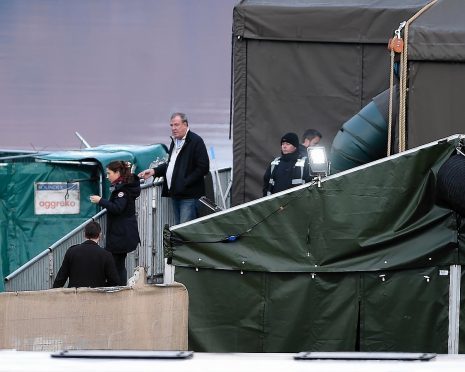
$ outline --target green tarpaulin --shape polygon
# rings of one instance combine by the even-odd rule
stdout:
[[[161,160],[166,154],[166,147],[162,145],[139,146],[125,145],[105,145],[94,148],[82,150],[32,154],[21,152],[3,152],[0,161],[0,274],[4,277],[46,249],[52,244],[98,212],[100,207],[90,203],[88,196],[92,194],[99,194],[101,186],[104,197],[108,195],[108,183],[105,177],[105,165],[114,160],[127,160],[137,165],[136,171],[146,169],[152,161]],[[35,195],[37,183],[53,184],[51,183],[71,184],[76,182],[80,185],[77,198],[78,212],[71,214],[36,214]],[[0,285],[0,290],[3,289],[3,280]],[[62,202],[66,202],[65,194]],[[27,155],[27,157],[17,157]]]
[[[199,220],[172,228],[171,244],[166,247],[176,269],[176,279],[187,286],[190,296],[189,325],[190,348],[199,351],[295,352],[304,350],[423,351],[447,353],[448,326],[449,266],[464,263],[460,218],[447,207],[436,204],[436,175],[441,165],[455,152],[460,138],[455,136],[446,141],[440,141],[326,178],[320,185],[309,184],[233,208]]]

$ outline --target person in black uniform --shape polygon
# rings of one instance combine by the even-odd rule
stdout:
[[[102,207],[107,209],[107,225],[105,249],[110,252],[113,256],[120,279],[119,285],[126,285],[127,281],[127,272],[125,264],[127,253],[134,251],[140,242],[136,213],[135,201],[139,196],[141,191],[139,179],[135,175],[131,173],[130,163],[123,161],[113,161],[107,165],[107,177],[111,183],[111,194],[109,200],[104,199],[97,195],[91,195],[90,199],[92,203],[96,203]]]
[[[80,244],[70,247],[65,254],[63,262],[54,281],[53,286],[55,288],[63,287],[69,277],[69,283],[68,287],[96,287],[113,286],[118,285],[119,278],[114,261],[110,253],[101,248],[98,243],[101,233],[101,226],[96,222],[91,222],[85,226],[85,235],[86,241]]]
[[[263,196],[267,196],[305,183],[311,180],[309,169],[308,157],[300,155],[298,148],[299,148],[299,143],[298,136],[294,133],[291,132],[284,135],[281,139],[281,155],[273,160],[269,165],[264,175]]]

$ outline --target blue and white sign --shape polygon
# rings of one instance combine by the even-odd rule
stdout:
[[[80,210],[80,196],[79,183],[77,182],[72,183],[60,182],[38,182],[34,184],[35,213],[36,215],[47,214],[79,214]]]

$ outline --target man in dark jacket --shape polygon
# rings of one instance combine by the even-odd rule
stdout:
[[[318,145],[322,138],[322,134],[317,130],[313,129],[307,129],[302,136],[302,144],[299,145],[299,151],[302,157],[303,156],[307,156],[307,148],[309,147]]]
[[[119,278],[112,255],[98,245],[101,232],[101,226],[96,222],[91,222],[85,226],[85,236],[87,240],[80,244],[70,247],[65,254],[62,265],[58,272],[53,285],[54,288],[63,287],[69,277],[69,283],[68,287],[96,287],[113,286],[118,284]]]
[[[266,171],[264,177],[263,192],[263,196],[267,196],[305,183],[311,181],[308,159],[306,156],[301,156],[298,149],[299,145],[298,136],[294,133],[286,133],[281,139],[281,156],[276,158],[271,162]]]
[[[199,198],[205,195],[205,186],[204,177],[209,171],[209,157],[203,139],[189,129],[187,116],[183,113],[174,113],[171,117],[170,124],[172,132],[172,140],[170,145],[168,162],[160,165],[153,169],[148,169],[139,173],[139,177],[146,179],[152,176],[159,177],[164,177],[162,196],[171,197],[174,210],[176,224],[186,222],[195,218],[198,216]]]

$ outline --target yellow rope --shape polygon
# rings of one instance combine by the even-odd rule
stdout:
[[[404,30],[404,46],[402,54],[401,52],[400,65],[400,74],[399,107],[399,152],[405,151],[406,147],[406,121],[405,119],[406,113],[407,79],[408,71],[407,72],[408,64],[408,33],[410,24],[433,5],[438,1],[436,0],[432,0],[407,21]]]
[[[391,148],[392,144],[391,145],[392,129],[392,120],[393,103],[394,71],[394,58],[395,54],[393,49],[391,49],[391,59],[390,80],[390,91],[389,95],[388,128],[388,133],[387,152],[387,156],[390,156],[391,152]]]

